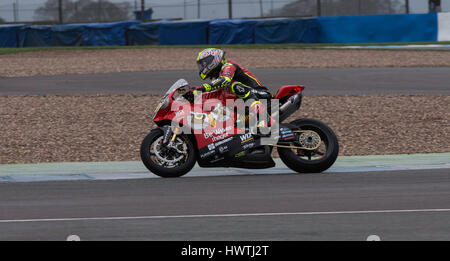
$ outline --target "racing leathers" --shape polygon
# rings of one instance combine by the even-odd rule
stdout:
[[[260,99],[271,99],[271,95],[256,77],[246,69],[237,63],[230,59],[229,59],[221,65],[220,71],[216,72],[217,78],[210,83],[203,84],[201,88],[197,89],[197,91],[203,91],[208,92],[224,88],[229,88],[233,94],[234,94],[239,98],[245,101],[249,100],[254,100],[250,106],[250,111],[256,115],[260,115],[265,112],[266,108],[260,101]],[[257,123],[257,127],[267,127],[268,123],[264,119],[260,119]]]

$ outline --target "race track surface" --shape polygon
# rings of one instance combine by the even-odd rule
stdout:
[[[383,240],[450,240],[450,169],[435,169],[431,170],[410,170],[363,172],[347,172],[303,175],[295,174],[229,176],[164,179],[97,180],[36,182],[0,182],[0,240],[64,240],[70,235],[77,235],[84,240],[365,240],[370,235],[377,235]],[[352,69],[256,69],[252,71],[273,91],[283,84],[303,84],[307,86],[306,95],[415,94],[450,94],[449,80],[450,68],[356,68]],[[178,78],[184,78],[194,84],[199,82],[196,71],[163,71],[159,72],[138,72],[89,75],[46,76],[23,78],[0,78],[0,95],[67,94],[128,94],[132,93],[161,94]]]
[[[62,182],[0,183],[0,240],[64,240],[70,235],[76,234],[83,240],[365,240],[370,235],[377,235],[383,240],[450,240],[450,190],[448,169],[414,170],[389,172],[268,175],[207,177],[110,181],[78,181]]]
[[[296,84],[302,84],[307,86],[305,95],[349,95],[372,94],[450,94],[449,80],[450,68],[442,67],[438,68],[363,68],[309,69],[255,69],[251,70],[274,94],[281,85]],[[56,94],[143,94],[163,94],[178,78],[184,78],[193,85],[200,84],[200,80],[196,71],[190,70],[176,71],[130,72],[86,75],[69,75],[14,78],[0,78],[0,95]]]

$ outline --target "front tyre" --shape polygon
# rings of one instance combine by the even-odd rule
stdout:
[[[153,173],[161,177],[170,178],[183,176],[193,168],[196,162],[196,153],[194,143],[185,135],[178,135],[173,143],[169,146],[163,144],[164,132],[159,128],[153,130],[146,136],[141,145],[140,152],[142,161],[147,168]]]
[[[293,145],[297,147],[307,148],[305,149],[278,148],[279,155],[284,164],[293,170],[299,173],[320,173],[326,170],[332,166],[336,160],[339,152],[339,146],[337,138],[332,129],[322,122],[314,119],[301,119],[290,122],[298,128],[296,132],[296,139]]]

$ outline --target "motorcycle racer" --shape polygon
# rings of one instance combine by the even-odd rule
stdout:
[[[256,77],[245,68],[231,59],[226,59],[224,50],[213,48],[208,48],[198,53],[197,62],[200,77],[204,80],[208,78],[212,80],[210,83],[206,83],[199,87],[192,89],[192,95],[197,96],[201,90],[201,92],[208,92],[220,89],[221,88],[227,88],[239,98],[245,101],[249,100],[254,100],[250,106],[250,112],[258,115],[265,112],[266,108],[260,101],[260,99],[271,99],[271,95]],[[268,123],[264,119],[260,119],[257,123],[257,127],[267,127]]]
[[[161,177],[179,177],[189,172],[197,162],[201,168],[228,167],[251,169],[263,169],[277,166],[272,157],[273,148],[276,148],[281,159],[290,169],[300,173],[319,173],[329,168],[335,161],[339,153],[339,144],[335,134],[331,128],[324,123],[314,119],[301,118],[287,123],[283,123],[301,107],[304,85],[285,85],[281,87],[273,98],[279,108],[277,112],[279,123],[269,125],[271,134],[275,133],[275,139],[270,139],[267,144],[267,134],[262,132],[264,128],[255,128],[254,118],[245,121],[245,129],[239,124],[243,116],[241,110],[235,111],[232,107],[240,109],[242,104],[230,103],[229,99],[241,101],[233,93],[225,88],[218,89],[214,92],[202,94],[197,100],[185,95],[193,92],[186,92],[189,83],[183,79],[178,79],[161,98],[152,118],[156,126],[145,138],[142,142],[140,152],[143,163],[150,171]],[[246,110],[253,101],[246,101],[245,104]],[[191,130],[200,130],[192,135]],[[247,123],[251,123],[248,129]],[[206,107],[206,111],[201,110]]]

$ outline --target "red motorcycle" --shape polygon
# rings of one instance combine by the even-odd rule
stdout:
[[[302,93],[305,87],[292,85],[282,87],[272,99],[278,99],[279,105],[278,115],[279,123],[274,143],[268,144],[262,141],[268,135],[250,132],[248,128],[240,128],[236,123],[240,121],[248,121],[248,117],[240,115],[235,109],[227,107],[225,101],[229,99],[236,100],[236,96],[230,92],[224,89],[202,94],[202,103],[198,104],[186,98],[189,90],[189,84],[181,78],[165,94],[158,105],[153,116],[153,120],[158,127],[152,130],[142,142],[140,152],[143,163],[153,173],[162,177],[179,177],[189,172],[197,162],[200,167],[228,167],[252,169],[270,168],[275,166],[272,156],[273,147],[276,147],[280,158],[289,168],[299,173],[320,173],[332,166],[337,158],[339,150],[339,145],[335,134],[330,127],[320,121],[312,119],[298,119],[286,124],[282,122],[300,108],[302,99]]]

